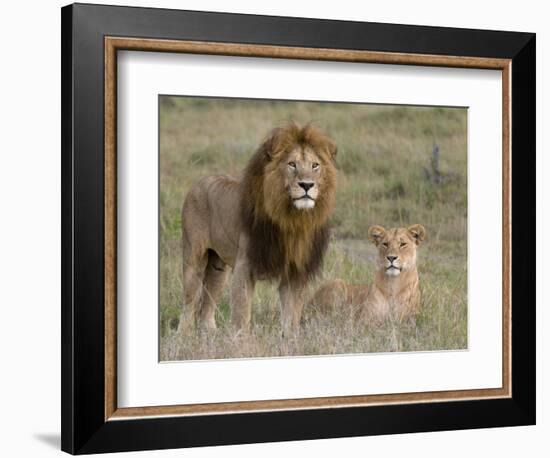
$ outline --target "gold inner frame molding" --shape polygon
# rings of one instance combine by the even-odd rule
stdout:
[[[104,234],[105,314],[105,385],[104,408],[106,421],[124,420],[155,416],[201,415],[283,410],[311,409],[410,403],[468,400],[511,397],[511,152],[511,59],[393,53],[353,50],[331,49],[205,42],[114,37],[105,37],[104,42],[104,139],[104,177],[105,181],[104,200],[105,230]],[[117,52],[120,50],[254,57],[409,65],[489,69],[500,70],[502,74],[502,197],[503,207],[502,226],[503,234],[502,345],[502,387],[498,388],[373,395],[363,395],[235,402],[118,408],[117,401],[117,315],[116,311],[117,181],[116,111],[117,107]]]

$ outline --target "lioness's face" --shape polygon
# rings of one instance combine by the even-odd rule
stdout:
[[[287,155],[285,159],[280,162],[279,167],[284,180],[284,187],[288,193],[294,207],[299,210],[306,210],[314,208],[319,194],[319,189],[322,184],[322,163],[319,157],[314,150],[309,147],[296,146]]]
[[[426,234],[425,228],[421,225],[417,224],[406,228],[393,228],[387,230],[380,226],[371,226],[368,231],[368,238],[378,247],[378,268],[389,276],[398,276],[402,273],[416,266],[416,249],[425,238]]]

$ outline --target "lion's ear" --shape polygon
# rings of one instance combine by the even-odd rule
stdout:
[[[411,226],[407,229],[409,233],[415,241],[415,242],[418,246],[423,240],[425,240],[427,234],[425,229],[422,225],[418,224],[416,224]]]
[[[368,239],[375,244],[378,245],[383,236],[385,235],[386,231],[383,227],[376,225],[372,226],[368,229]]]
[[[274,152],[277,144],[277,140],[280,134],[281,128],[274,128],[264,140],[260,146],[259,149],[264,156],[269,160],[273,159]]]
[[[334,141],[330,140],[328,142],[328,148],[327,148],[331,158],[334,161],[336,157],[338,150],[336,145]]]

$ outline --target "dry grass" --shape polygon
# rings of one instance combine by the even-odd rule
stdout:
[[[161,360],[170,360],[326,354],[397,351],[457,349],[467,347],[467,197],[466,193],[467,161],[466,110],[438,108],[194,98],[162,97],[160,114],[160,161],[161,173],[160,196],[160,282]],[[263,282],[258,285],[253,304],[252,328],[250,334],[236,338],[228,327],[229,311],[227,292],[223,297],[217,311],[218,331],[214,334],[177,335],[174,331],[182,302],[181,255],[180,244],[181,230],[180,211],[185,193],[198,178],[213,173],[235,174],[240,171],[263,137],[274,127],[290,120],[303,123],[312,121],[330,134],[338,144],[338,178],[337,207],[332,217],[333,235],[323,274],[325,278],[340,278],[357,283],[369,283],[373,274],[374,247],[366,240],[366,231],[372,223],[390,227],[421,223],[427,228],[429,240],[419,248],[418,262],[423,294],[422,310],[416,321],[402,324],[388,323],[377,331],[358,327],[349,317],[340,313],[320,317],[307,310],[304,324],[299,336],[284,339],[280,336],[278,296],[274,285]],[[443,183],[437,184],[426,178],[434,143],[440,147]]]

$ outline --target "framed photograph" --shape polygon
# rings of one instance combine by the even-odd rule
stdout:
[[[535,34],[524,33],[77,4],[62,8],[62,450],[77,454],[535,424],[535,264],[525,245],[535,245]]]

